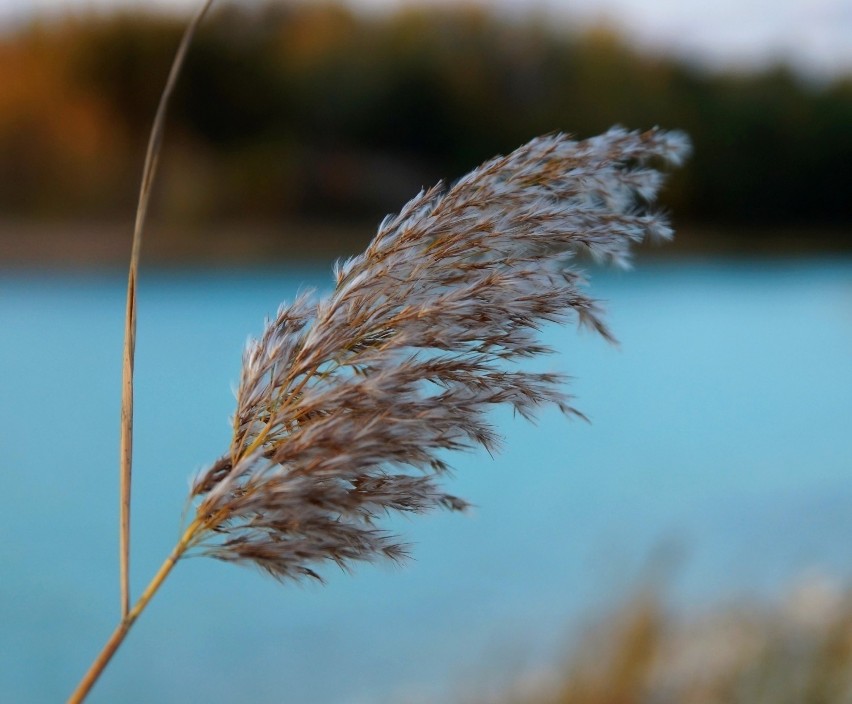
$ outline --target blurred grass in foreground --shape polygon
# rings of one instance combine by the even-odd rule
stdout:
[[[746,603],[716,608],[698,615],[674,615],[666,609],[660,592],[644,591],[579,637],[564,665],[554,670],[523,677],[500,693],[463,698],[467,704],[848,704],[852,699],[852,592],[844,591],[824,577],[813,576],[796,586],[781,603]]]

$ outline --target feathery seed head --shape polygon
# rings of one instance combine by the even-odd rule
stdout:
[[[335,266],[335,290],[322,300],[306,294],[278,311],[258,340],[249,343],[244,356],[230,452],[195,479],[192,491],[200,527],[196,544],[217,559],[255,564],[279,579],[318,576],[313,566],[327,560],[344,567],[357,560],[402,559],[406,550],[395,537],[375,528],[375,522],[389,512],[423,512],[439,507],[462,511],[467,503],[440,490],[437,479],[446,471],[442,453],[481,446],[493,452],[500,442],[486,415],[492,405],[506,404],[527,419],[548,403],[577,416],[560,375],[529,372],[515,366],[525,358],[549,352],[537,339],[541,324],[577,322],[612,340],[596,302],[585,293],[583,276],[566,266],[580,252],[604,262],[626,267],[633,243],[672,236],[665,218],[649,210],[664,180],[654,163],[681,164],[690,149],[686,135],[654,129],[643,133],[614,128],[602,135],[580,142],[561,134],[538,137],[510,154],[489,160],[448,188],[441,185],[422,191],[396,214],[387,216],[364,253]]]

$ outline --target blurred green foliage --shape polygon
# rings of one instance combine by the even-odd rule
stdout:
[[[674,177],[665,200],[680,222],[765,229],[764,238],[780,227],[827,227],[842,232],[852,223],[852,77],[825,85],[810,84],[786,67],[750,74],[714,74],[671,58],[640,53],[604,27],[577,32],[542,15],[512,22],[476,7],[401,10],[387,15],[363,16],[337,4],[276,4],[252,7],[222,6],[203,27],[189,56],[168,127],[158,206],[177,221],[262,220],[297,217],[374,219],[397,208],[423,185],[460,175],[484,159],[508,151],[535,135],[560,129],[584,138],[618,123],[639,129],[656,125],[687,130],[696,150],[688,169]],[[145,14],[113,14],[38,21],[0,38],[0,208],[7,216],[111,219],[132,212],[147,132],[183,24],[176,18]]]

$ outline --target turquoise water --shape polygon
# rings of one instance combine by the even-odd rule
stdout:
[[[398,523],[415,546],[415,560],[403,569],[362,567],[354,577],[328,570],[328,586],[282,586],[246,569],[197,558],[181,564],[139,622],[93,694],[92,702],[304,702],[322,704],[442,701],[447,692],[464,692],[492,676],[555,656],[575,625],[630,590],[664,554],[671,598],[689,607],[741,595],[776,596],[807,570],[819,569],[848,582],[852,573],[852,259],[799,262],[724,262],[644,264],[629,274],[597,272],[592,287],[607,302],[620,349],[573,330],[547,329],[547,340],[564,352],[540,365],[575,375],[573,390],[592,425],[546,413],[535,427],[501,414],[497,419],[508,440],[501,456],[456,456],[453,489],[478,505],[470,516],[435,515]],[[0,702],[54,702],[66,697],[114,626],[118,609],[116,570],[117,438],[124,276],[0,272],[0,581]],[[326,285],[326,267],[309,270],[246,272],[144,272],[139,294],[133,584],[137,595],[175,541],[189,476],[225,449],[242,344],[299,285]]]

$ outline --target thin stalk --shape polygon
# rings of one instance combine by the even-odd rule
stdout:
[[[196,519],[188,527],[168,557],[163,563],[134,606],[122,619],[99,654],[90,667],[68,700],[68,704],[78,704],[84,700],[98,679],[125,638],[133,624],[151,600],[173,568],[192,544],[202,524]]]
[[[214,0],[206,0],[186,28],[171,67],[166,85],[162,93],[151,131],[145,159],[135,222],[128,281],[123,362],[120,449],[120,527],[119,546],[121,606],[122,617],[126,618],[130,612],[129,564],[130,560],[130,519],[132,464],[133,401],[134,395],[133,387],[136,331],[136,289],[143,230],[163,137],[165,121],[168,105],[194,34]]]

